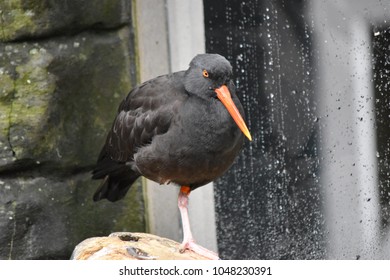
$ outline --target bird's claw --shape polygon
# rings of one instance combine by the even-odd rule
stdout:
[[[190,250],[208,259],[213,260],[218,260],[219,258],[219,256],[215,253],[195,243],[194,240],[190,240],[188,241],[182,241],[184,242],[180,245],[179,250],[180,253],[184,253],[186,250]]]

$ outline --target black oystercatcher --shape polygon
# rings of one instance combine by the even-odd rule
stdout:
[[[93,179],[104,179],[93,198],[96,202],[105,198],[112,202],[123,198],[135,180],[141,175],[161,184],[172,182],[181,186],[178,199],[178,206],[180,210],[184,235],[181,252],[190,249],[209,258],[217,258],[216,254],[196,244],[191,233],[187,210],[188,198],[191,191],[214,180],[220,176],[230,167],[243,145],[244,135],[251,141],[251,136],[243,119],[243,108],[235,93],[235,87],[232,80],[232,66],[223,56],[216,54],[201,54],[194,57],[188,70],[157,77],[135,87],[121,103],[116,117],[98,159],[97,165],[93,172]]]

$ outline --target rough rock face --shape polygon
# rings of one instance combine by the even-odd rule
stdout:
[[[48,40],[13,44],[9,43],[0,45],[1,82],[4,86],[1,91],[0,104],[1,115],[0,120],[0,170],[13,161],[31,159],[40,162],[52,161],[62,165],[90,165],[96,161],[96,151],[100,149],[105,132],[110,125],[115,111],[124,94],[131,88],[129,56],[129,32],[126,27],[118,31],[106,32],[102,34],[84,33],[70,37],[58,37],[54,40]]]
[[[28,178],[22,176],[6,179],[2,179],[0,189],[1,202],[0,229],[0,259],[69,259],[74,246],[84,239],[93,236],[105,235],[111,230],[121,231],[130,228],[135,230],[144,231],[143,218],[140,214],[143,210],[139,202],[143,198],[140,189],[132,188],[126,200],[114,204],[107,201],[96,203],[91,200],[96,184],[90,180],[89,173],[55,175],[41,174]]]
[[[134,85],[136,80],[134,42],[132,34],[130,1],[120,0],[29,1],[11,0],[0,2],[0,259],[68,259],[75,245],[87,237],[106,234],[115,230],[131,230],[144,231],[144,222],[141,186],[134,188],[126,200],[114,204],[106,202],[92,203],[92,195],[99,182],[91,182],[89,173],[96,160],[120,101]]]
[[[192,251],[179,252],[179,248],[180,244],[175,241],[150,234],[142,233],[119,232],[110,234],[108,237],[95,237],[87,239],[77,245],[72,255],[71,259],[76,260],[205,260],[204,257]]]
[[[61,0],[44,1],[30,0],[9,0],[0,2],[1,27],[0,30],[0,41],[12,41],[31,38],[55,36],[59,34],[79,32],[88,29],[96,30],[101,29],[115,28],[119,26],[126,25],[130,20],[130,5],[131,1],[123,0],[69,0],[65,1]]]

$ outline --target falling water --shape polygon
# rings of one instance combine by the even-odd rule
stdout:
[[[390,0],[365,0],[255,1],[208,1],[205,6],[206,40],[206,51],[221,53],[230,60],[234,68],[238,94],[245,108],[246,116],[254,141],[245,143],[243,152],[229,172],[216,183],[215,194],[219,252],[224,259],[318,259],[325,258],[348,259],[390,258],[390,183],[389,177],[390,137],[390,101],[389,96],[390,56]]]
[[[228,174],[216,183],[215,193],[219,249],[223,258],[245,259],[262,258],[280,259],[295,258],[322,258],[324,251],[322,232],[322,218],[320,210],[320,197],[317,178],[318,158],[316,151],[316,139],[315,104],[313,92],[311,40],[306,22],[302,17],[305,6],[301,4],[279,1],[226,1],[222,4],[208,2],[205,8],[207,52],[219,52],[226,56],[233,64],[239,96],[245,108],[247,120],[255,141],[245,144],[244,151]]]

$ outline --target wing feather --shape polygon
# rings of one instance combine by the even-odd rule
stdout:
[[[173,86],[171,74],[170,76],[161,76],[147,82],[132,90],[119,106],[118,114],[108,135],[105,148],[112,160],[123,162],[131,161],[138,148],[150,144],[156,135],[167,133],[179,105],[187,97],[183,94],[183,90],[178,83]],[[161,91],[156,91],[157,87]]]

